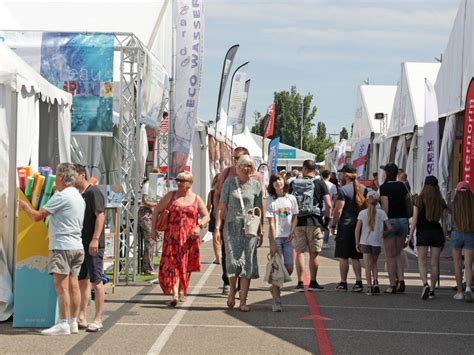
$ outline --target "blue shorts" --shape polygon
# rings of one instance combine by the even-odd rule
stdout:
[[[401,238],[405,239],[408,235],[408,219],[406,218],[392,218],[388,220],[390,221],[392,227],[392,231],[387,235],[387,238],[395,238],[393,237]]]
[[[465,249],[474,250],[474,232],[467,232],[453,231],[451,235],[450,247],[452,248],[459,249]]]
[[[80,271],[78,279],[81,280],[89,279],[91,283],[96,283],[102,281],[103,268],[104,248],[99,248],[97,256],[91,256],[87,251],[85,254],[85,258]]]
[[[293,252],[294,248],[292,242],[287,242],[287,238],[276,238],[276,242],[278,253],[282,258],[283,260],[284,265],[292,266],[294,263]]]

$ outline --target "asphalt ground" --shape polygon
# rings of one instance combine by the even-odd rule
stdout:
[[[251,312],[245,313],[226,307],[226,297],[221,294],[221,266],[212,264],[212,245],[206,242],[201,245],[202,270],[191,277],[190,294],[186,302],[174,309],[165,305],[170,296],[164,296],[159,286],[149,284],[116,287],[114,293],[107,293],[104,320],[104,331],[97,333],[81,332],[77,335],[62,337],[41,336],[38,329],[14,329],[11,322],[0,323],[0,353],[57,354],[62,353],[71,354],[92,353],[109,354],[142,354],[146,353],[179,354],[297,354],[309,353],[360,354],[474,354],[474,305],[452,300],[454,280],[451,261],[443,258],[441,262],[441,286],[436,291],[435,299],[424,301],[420,299],[421,285],[417,272],[416,258],[409,255],[406,276],[407,291],[403,294],[368,296],[364,293],[336,292],[334,288],[339,279],[338,264],[332,248],[321,253],[318,280],[326,289],[321,292],[293,292],[296,281],[286,284],[282,293],[283,313],[271,312],[271,297],[267,285],[263,283],[268,243],[258,250],[260,279],[252,281],[249,297]],[[386,273],[382,271],[379,278],[383,290],[388,283]],[[351,270],[349,276],[349,289],[355,279]],[[384,269],[383,255],[379,261],[379,271]]]

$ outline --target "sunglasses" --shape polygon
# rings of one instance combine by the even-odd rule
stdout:
[[[187,182],[190,180],[184,179],[176,179],[174,180],[178,183],[182,183]]]
[[[250,164],[246,165],[242,165],[239,167],[244,168],[251,168],[254,166]]]
[[[234,161],[235,160],[239,160],[240,158],[240,156],[233,156]]]

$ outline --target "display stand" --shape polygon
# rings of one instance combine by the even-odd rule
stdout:
[[[112,288],[112,293],[114,293],[114,289],[118,282],[119,268],[119,239],[119,207],[106,207],[106,217],[112,216],[113,220],[113,223],[110,223],[108,228],[105,233],[105,245],[104,262],[104,266],[107,264],[112,264],[112,277],[110,281],[110,285]],[[110,211],[112,213],[107,213]]]

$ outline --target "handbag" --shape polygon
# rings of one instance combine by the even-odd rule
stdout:
[[[277,253],[272,257],[268,253],[267,258],[268,262],[266,267],[266,271],[264,279],[264,282],[277,286],[281,288],[285,282],[288,282],[292,280],[285,266],[284,265],[280,255]]]
[[[173,194],[165,209],[161,212],[157,220],[155,225],[155,229],[159,232],[163,232],[167,229],[169,216],[169,207],[174,200],[175,193],[173,193]]]
[[[241,205],[242,211],[244,218],[244,233],[246,237],[250,239],[258,236],[258,232],[261,225],[261,219],[262,213],[260,207],[255,207],[245,212],[245,208],[239,183],[237,176],[236,181],[238,188],[238,192]]]

